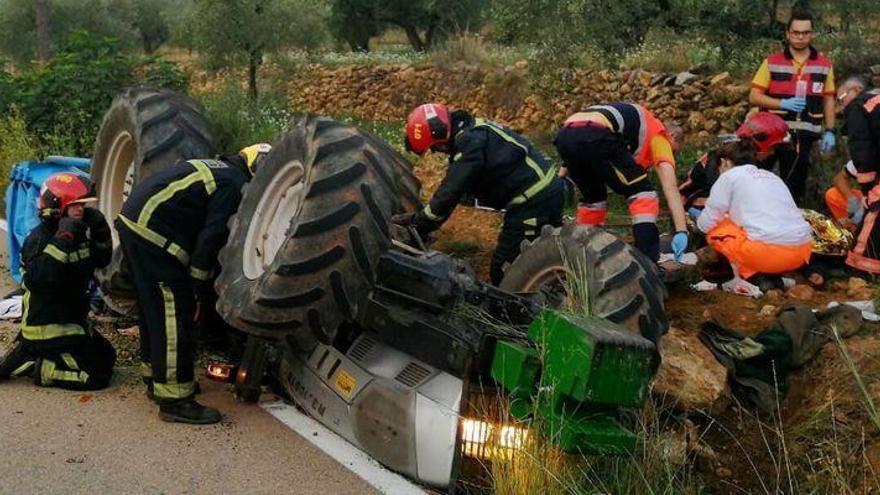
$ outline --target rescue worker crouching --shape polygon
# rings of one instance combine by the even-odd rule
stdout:
[[[211,291],[218,253],[228,237],[227,222],[238,208],[242,186],[249,180],[253,169],[271,147],[267,143],[244,148],[238,155],[223,156],[213,159],[183,161],[147,177],[133,188],[116,221],[117,230],[136,291],[140,312],[141,359],[148,368],[148,395],[159,404],[159,416],[163,421],[196,424],[217,423],[221,418],[219,410],[199,404],[194,398],[196,387],[194,376],[194,321],[196,317],[198,301]]]
[[[579,189],[583,199],[577,214],[577,224],[603,225],[607,214],[607,188],[627,198],[636,248],[655,262],[659,259],[659,230],[656,224],[660,209],[659,197],[648,179],[648,169],[655,168],[671,213],[675,229],[672,246],[676,260],[680,260],[688,245],[686,218],[676,180],[674,153],[683,137],[680,127],[663,125],[646,107],[632,103],[612,103],[592,106],[570,116],[555,136],[554,145],[562,158],[566,172]]]
[[[853,228],[860,224],[864,215],[863,194],[856,188],[851,186],[851,181],[857,181],[858,173],[851,159],[832,180],[832,186],[825,193],[825,203],[833,218],[848,228]]]
[[[729,282],[735,292],[753,293],[754,287],[744,281],[758,274],[779,274],[795,270],[809,262],[811,254],[811,230],[782,180],[771,172],[755,167],[757,146],[752,138],[724,144],[720,151],[719,178],[712,187],[704,209],[697,219],[697,227],[706,234],[707,242],[712,249],[727,258],[734,272],[734,279]]]
[[[877,219],[880,214],[880,158],[880,89],[866,89],[867,85],[858,78],[851,78],[840,87],[837,94],[837,101],[845,116],[849,152],[857,173],[856,178],[864,198],[865,214],[855,234],[855,245],[847,257],[846,264],[851,267],[872,274],[880,274],[880,230]]]
[[[449,217],[463,196],[471,194],[484,206],[499,210],[506,210],[496,249],[491,260],[490,277],[492,284],[498,285],[503,277],[503,267],[506,262],[512,262],[518,254],[522,241],[536,239],[544,225],[561,226],[564,187],[555,167],[525,138],[507,127],[484,119],[476,119],[463,110],[450,111],[445,105],[433,103],[419,106],[409,116],[406,129],[406,145],[409,150],[421,155],[431,150],[449,154],[449,165],[445,177],[429,202],[421,211],[394,218],[396,223],[413,225],[422,237],[439,228]]]
[[[767,160],[776,154],[778,149],[791,147],[787,123],[780,117],[766,112],[758,112],[751,115],[737,128],[733,136],[729,136],[722,144],[727,142],[746,139],[752,139],[756,146],[756,157],[758,161]],[[699,216],[709,196],[712,187],[719,177],[720,153],[720,147],[703,154],[692,168],[688,171],[687,178],[679,188],[683,203],[688,215],[695,219]]]
[[[31,373],[38,385],[77,390],[96,390],[108,387],[116,359],[115,350],[105,338],[89,327],[87,319],[90,306],[89,287],[95,268],[105,267],[111,261],[112,245],[110,228],[101,212],[83,205],[96,200],[91,181],[77,174],[64,172],[52,175],[44,182],[38,201],[41,222],[27,237],[21,251],[23,299],[21,331],[4,359],[0,360],[0,377],[19,376]]]

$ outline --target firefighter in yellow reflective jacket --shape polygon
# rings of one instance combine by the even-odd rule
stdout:
[[[10,350],[0,362],[0,377],[32,375],[37,385],[79,390],[92,390],[104,388],[109,384],[116,356],[112,345],[98,333],[91,330],[86,322],[89,309],[89,286],[95,268],[106,266],[110,261],[112,250],[110,229],[103,215],[96,209],[83,207],[85,203],[95,200],[91,181],[77,174],[64,172],[51,175],[42,186],[38,204],[41,222],[26,238],[22,251],[22,285],[24,290],[21,331]]]
[[[115,223],[137,294],[140,312],[141,357],[145,366],[149,366],[148,395],[159,404],[159,416],[163,421],[197,424],[217,423],[220,419],[219,411],[195,402],[193,325],[202,295],[211,293],[218,253],[228,236],[227,221],[239,207],[241,187],[251,176],[250,170],[270,149],[269,145],[259,144],[244,149],[237,155],[222,156],[217,159],[185,161],[151,175],[135,186]]]
[[[484,119],[476,119],[463,110],[450,111],[446,106],[438,103],[429,103],[417,107],[409,116],[406,129],[406,145],[409,150],[420,155],[432,150],[449,154],[449,164],[445,177],[424,209],[412,214],[397,216],[393,221],[400,224],[412,224],[423,237],[440,227],[448,218],[464,196],[471,193],[482,206],[505,211],[502,227],[490,266],[490,277],[492,284],[499,285],[503,278],[503,265],[516,259],[523,241],[536,239],[545,225],[558,226],[562,223],[564,181],[557,176],[557,169],[525,138],[507,127]]]

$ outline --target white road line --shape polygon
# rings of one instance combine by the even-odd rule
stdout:
[[[301,412],[295,407],[278,400],[259,403],[261,407],[274,417],[381,492],[386,494],[401,495],[424,495],[428,492],[405,478],[383,467],[376,461],[341,437],[310,417]]]

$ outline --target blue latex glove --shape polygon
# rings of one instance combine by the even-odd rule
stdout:
[[[703,210],[695,207],[690,207],[687,211],[688,215],[694,220],[697,220],[701,214]]]
[[[673,237],[671,244],[671,246],[674,256],[675,262],[680,262],[685,251],[688,245],[688,234],[685,232],[677,232]]]
[[[780,109],[793,112],[799,113],[803,111],[806,107],[806,99],[804,98],[790,97],[792,98],[785,98],[780,101]]]
[[[851,222],[857,225],[861,224],[864,214],[864,208],[861,200],[857,197],[853,196],[847,200],[847,213],[849,218]]]
[[[827,154],[834,150],[836,143],[836,138],[832,130],[826,130],[823,134],[820,149],[823,154]]]

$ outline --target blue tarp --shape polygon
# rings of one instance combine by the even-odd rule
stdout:
[[[16,163],[11,172],[10,183],[6,192],[6,209],[8,252],[10,260],[10,273],[15,282],[21,283],[20,262],[20,251],[26,237],[40,222],[38,214],[37,202],[42,184],[51,175],[58,172],[75,172],[87,177],[92,163],[87,159],[67,157],[51,156],[42,161],[36,162],[31,161]]]

